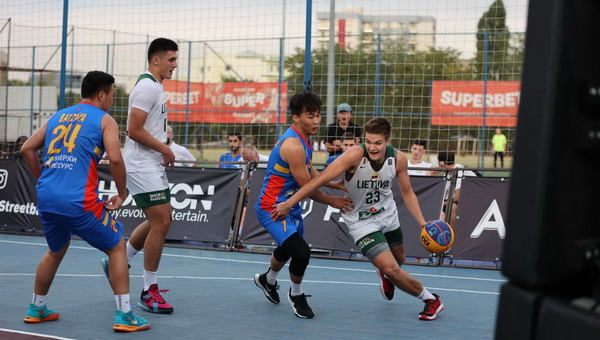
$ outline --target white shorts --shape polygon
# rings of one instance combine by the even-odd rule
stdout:
[[[132,196],[140,194],[161,191],[168,189],[169,185],[167,177],[165,171],[156,171],[152,172],[127,172],[127,188]]]
[[[386,233],[400,228],[397,210],[393,209],[394,210],[389,212],[385,211],[380,214],[376,215],[364,220],[354,221],[345,221],[348,228],[349,232],[355,243],[357,242],[365,236],[375,232],[380,231],[385,234]]]

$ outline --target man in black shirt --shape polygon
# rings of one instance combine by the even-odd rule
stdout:
[[[346,103],[341,103],[337,109],[337,121],[334,123],[329,125],[327,131],[326,149],[330,157],[343,152],[341,146],[344,134],[348,132],[352,133],[356,138],[356,143],[360,143],[360,136],[362,136],[362,129],[351,121],[352,111],[350,105]]]

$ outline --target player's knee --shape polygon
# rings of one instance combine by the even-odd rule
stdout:
[[[283,244],[282,247],[285,252],[290,255],[291,259],[289,271],[292,274],[296,276],[302,277],[309,263],[310,259],[310,248],[306,242],[299,234],[295,233],[288,238]]]
[[[385,265],[380,268],[381,271],[388,277],[397,277],[400,275],[401,271],[400,267],[398,265],[394,264],[388,264],[390,265]]]
[[[273,258],[274,257],[276,261],[283,263],[287,262],[290,258],[290,255],[280,246],[279,246],[274,250],[273,254]]]

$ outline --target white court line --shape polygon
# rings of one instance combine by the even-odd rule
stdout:
[[[162,253],[162,256],[170,257],[194,259],[202,260],[219,261],[239,263],[247,263],[264,265],[268,265],[270,262],[232,259],[228,259],[197,256]],[[409,272],[410,275],[415,276],[431,277],[451,279],[480,281],[501,282],[501,283],[508,281],[504,279],[495,279],[460,276],[456,276],[433,274],[422,274]],[[326,266],[309,265],[309,268],[318,269],[333,270],[359,272],[374,272],[374,269],[366,269],[350,268]],[[25,242],[0,240],[0,242],[9,243],[43,246],[47,247],[47,244],[43,243]],[[69,249],[75,249],[92,250],[99,251],[92,247],[70,246]],[[139,253],[143,254],[143,251]],[[289,264],[285,265],[289,267]]]
[[[36,333],[21,331],[9,329],[0,328],[0,331],[11,333],[14,333],[26,335],[30,335],[60,340],[77,340],[75,339],[68,338],[56,336],[44,334]]]
[[[166,276],[159,275],[158,279],[174,279],[203,280],[239,281],[253,281],[253,278],[241,277],[215,277],[193,276],[183,276],[179,275],[171,276],[166,275]],[[379,286],[379,283],[354,282],[323,280],[308,280],[304,279],[303,283],[333,284],[342,285],[376,286]],[[501,293],[488,291],[482,291],[458,289],[431,287],[425,287],[432,290],[448,291],[479,294],[494,295],[498,295]],[[56,276],[65,277],[106,277],[102,274],[92,275],[86,274],[56,274]],[[35,273],[25,273],[21,274],[11,273],[0,273],[0,277],[3,276],[35,276]],[[280,282],[288,282],[291,280],[285,279],[279,279]]]

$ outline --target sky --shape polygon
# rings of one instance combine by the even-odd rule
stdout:
[[[180,42],[195,41],[208,41],[217,52],[223,55],[231,55],[247,50],[274,55],[279,54],[279,40],[285,32],[286,41],[285,50],[289,53],[296,47],[303,47],[306,25],[306,0],[130,0],[126,1],[106,0],[70,0],[68,26],[75,28],[68,41],[78,46],[72,53],[75,69],[98,68],[115,72],[114,66],[109,64],[115,59],[135,74],[145,69],[144,52],[147,41],[159,36],[168,37]],[[464,59],[472,58],[475,51],[475,34],[478,20],[494,0],[335,0],[336,13],[348,8],[362,8],[363,14],[376,15],[406,15],[429,16],[436,18],[436,47],[453,48],[459,51]],[[56,53],[56,45],[60,44],[63,8],[63,0],[1,0],[0,5],[0,30],[10,17],[11,23],[11,67],[31,67],[33,53],[32,46],[36,46],[35,67],[57,68],[60,57]],[[525,32],[528,0],[504,0],[507,16],[507,24],[511,32]],[[313,36],[316,31],[316,12],[329,12],[331,0],[313,0]],[[193,43],[191,53],[183,49],[180,58],[197,58],[201,53],[202,43]],[[8,28],[0,33],[0,50],[5,52],[8,41]],[[106,46],[116,42],[116,49]]]

